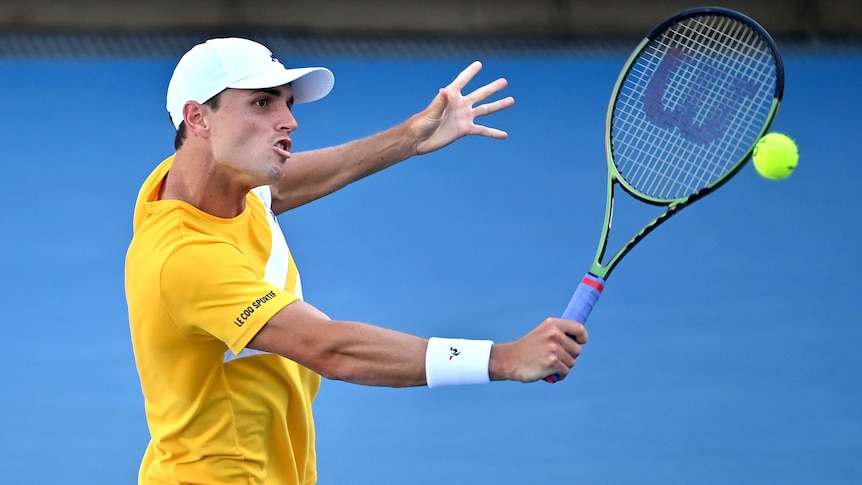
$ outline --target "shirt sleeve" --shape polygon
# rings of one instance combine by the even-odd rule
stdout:
[[[176,249],[165,262],[160,279],[161,297],[178,330],[191,337],[215,338],[225,343],[234,354],[239,354],[262,327],[281,309],[298,299],[298,297],[263,280],[263,276],[256,273],[241,252],[233,244],[212,242],[210,243],[182,246]]]

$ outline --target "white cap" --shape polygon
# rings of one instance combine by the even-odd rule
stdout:
[[[183,120],[183,105],[192,100],[203,103],[227,88],[248,89],[259,89],[275,87],[291,83],[295,104],[317,101],[326,96],[334,86],[334,76],[329,69],[317,67],[286,69],[268,48],[256,42],[240,38],[221,38],[209,40],[192,48],[179,61],[168,86],[166,107],[176,128]]]

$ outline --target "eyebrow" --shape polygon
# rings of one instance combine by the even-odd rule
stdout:
[[[262,93],[270,95],[274,97],[278,97],[283,93],[279,89],[273,88],[261,88],[252,90],[252,91],[259,93]],[[295,98],[291,92],[291,96],[289,96],[287,101],[289,105],[293,105]]]
[[[253,90],[256,92],[260,92],[275,96],[279,96],[281,93],[280,91],[274,88],[261,88]]]

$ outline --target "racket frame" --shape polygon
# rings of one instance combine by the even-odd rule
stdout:
[[[776,114],[783,95],[784,77],[783,61],[774,41],[768,32],[754,20],[736,11],[719,7],[706,7],[683,11],[667,19],[651,31],[632,52],[616,81],[606,117],[606,144],[607,182],[605,217],[599,245],[591,267],[576,289],[562,317],[585,323],[603,291],[606,280],[616,266],[630,250],[648,234],[666,220],[684,208],[718,188],[739,172],[749,159],[758,139],[768,131]],[[614,110],[622,85],[633,66],[645,48],[671,25],[693,17],[712,14],[732,18],[752,28],[769,47],[775,60],[776,74],[775,90],[771,104],[759,133],[744,153],[733,166],[711,183],[690,194],[679,197],[662,199],[643,194],[626,181],[614,162],[611,136]],[[651,205],[667,207],[664,211],[645,225],[610,257],[606,264],[602,263],[607,247],[613,216],[615,185],[619,185],[623,190],[635,199]],[[551,384],[560,379],[556,373],[543,379]]]
[[[683,11],[665,20],[644,37],[628,58],[616,81],[606,117],[605,144],[607,171],[607,185],[604,223],[595,257],[589,271],[591,275],[606,280],[618,263],[648,234],[666,220],[681,210],[723,185],[744,167],[751,155],[757,140],[769,130],[783,96],[784,78],[783,62],[776,45],[770,34],[758,23],[749,17],[736,11],[719,7],[703,7]],[[613,120],[616,101],[623,83],[640,55],[650,42],[660,35],[671,25],[687,19],[710,14],[725,16],[741,21],[753,29],[772,51],[776,62],[776,87],[771,107],[764,124],[758,136],[745,153],[732,168],[710,184],[691,194],[682,197],[667,199],[652,197],[642,193],[630,185],[620,173],[614,162],[611,135],[611,124]],[[613,217],[615,185],[619,185],[624,191],[635,199],[651,205],[666,207],[666,210],[645,225],[615,252],[606,262],[602,263],[606,253]]]

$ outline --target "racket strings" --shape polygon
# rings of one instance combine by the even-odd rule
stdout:
[[[618,89],[610,122],[609,145],[614,163],[623,179],[635,190],[651,198],[669,200],[690,195],[720,179],[741,162],[767,122],[773,101],[777,72],[775,54],[758,33],[743,22],[721,16],[707,15],[688,19],[672,25],[664,32],[649,42],[634,61]]]
[[[745,79],[745,75],[737,67],[750,65],[751,62],[757,62],[751,55],[751,44],[759,40],[751,29],[744,28],[744,24],[719,16],[715,28],[709,24],[695,20],[689,25],[681,25],[679,43],[694,52],[707,53],[708,57],[715,58],[729,49],[733,55],[739,55],[744,62],[725,63],[723,72],[736,79]],[[717,146],[710,157],[701,156],[696,159],[691,147],[677,147],[684,149],[676,153],[683,162],[683,166],[665,165],[675,171],[668,179],[681,181],[686,193],[699,189],[720,177],[729,168],[726,164],[734,162],[729,151],[734,147],[724,143]],[[727,98],[727,85],[721,83],[716,71],[700,71],[703,76],[700,80],[700,86],[708,86],[705,92],[699,94],[703,99],[723,101]],[[693,118],[695,125],[702,126],[707,122],[707,116],[715,110],[703,109]],[[728,126],[729,139],[734,140],[739,138],[738,124]],[[697,82],[696,77],[691,83]]]

